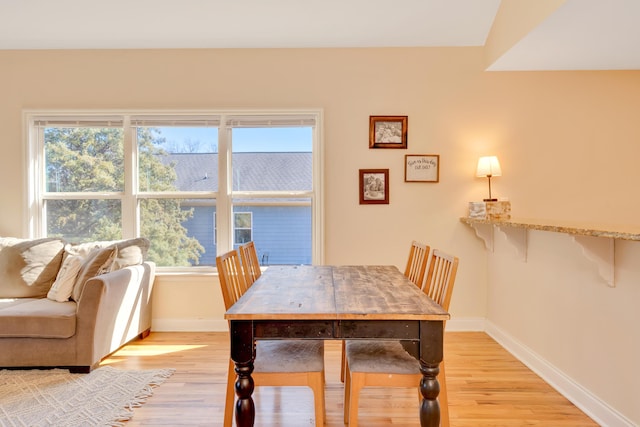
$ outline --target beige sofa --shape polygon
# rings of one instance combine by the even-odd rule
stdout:
[[[151,298],[155,273],[155,264],[144,260],[148,246],[147,239],[133,239],[115,242],[96,242],[80,245],[70,245],[59,239],[39,239],[35,240],[0,238],[0,367],[63,367],[75,372],[87,372],[96,367],[102,359],[136,337],[144,337],[151,329]]]

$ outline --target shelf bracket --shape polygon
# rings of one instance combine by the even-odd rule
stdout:
[[[583,254],[587,259],[596,264],[599,274],[604,281],[611,287],[615,287],[614,267],[615,263],[615,238],[574,235],[573,239],[582,249]]]
[[[528,230],[523,228],[516,228],[507,226],[503,227],[498,225],[498,229],[506,236],[507,240],[515,249],[521,261],[526,262],[527,260],[527,248]]]
[[[485,245],[485,249],[493,252],[494,248],[493,235],[493,227],[491,224],[475,223],[471,223],[470,226],[474,229],[476,236],[483,240]]]

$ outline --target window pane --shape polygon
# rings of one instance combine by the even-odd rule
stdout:
[[[122,238],[122,228],[121,205],[120,200],[49,200],[45,203],[47,219],[47,236],[62,237],[70,242],[77,243],[100,240],[117,240]]]
[[[311,199],[289,199],[283,200],[273,199],[268,202],[244,201],[234,200],[234,212],[251,212],[252,221],[251,238],[255,243],[258,256],[261,265],[291,264],[311,264],[312,249],[311,244],[312,231],[311,224]],[[240,230],[236,229],[235,235],[237,240]],[[236,240],[235,244],[242,244]]]
[[[312,191],[312,151],[313,131],[312,127],[270,128],[233,128],[232,133],[233,161],[232,165],[233,191]],[[235,213],[248,212],[252,213],[251,232],[251,239],[255,242],[261,264],[311,264],[312,245],[311,210],[311,199],[287,199],[266,197],[258,199],[233,199],[233,208]],[[235,229],[236,245],[241,237],[241,232]]]
[[[238,228],[251,228],[251,214],[249,213],[235,213],[234,215],[235,227]]]
[[[124,187],[123,132],[121,128],[93,128],[89,127],[67,128],[48,127],[44,129],[44,136],[46,183],[48,192],[75,192],[122,191]]]
[[[237,128],[232,130],[233,161],[232,165],[233,183],[233,191],[308,191],[312,189],[312,128],[308,127],[294,128]]]
[[[217,127],[136,127],[137,143],[139,154],[139,191],[217,191],[218,173],[217,137],[218,131]]]
[[[237,245],[241,245],[247,243],[251,241],[251,230],[249,229],[236,229],[234,239],[235,237],[235,244]]]
[[[150,239],[151,243],[148,258],[153,261],[159,266],[174,266],[215,265],[215,249],[213,220],[215,211],[215,199],[199,199],[195,200],[183,199],[144,199],[140,201],[141,235]]]

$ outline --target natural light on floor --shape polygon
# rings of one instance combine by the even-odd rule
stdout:
[[[131,345],[131,344],[113,354],[112,357],[125,356],[155,356],[195,349],[206,347],[206,345]]]

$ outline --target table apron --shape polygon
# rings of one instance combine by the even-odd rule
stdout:
[[[298,320],[253,320],[254,339],[335,339],[335,321],[319,320],[306,320],[302,321]]]
[[[246,361],[254,357],[254,348],[250,343],[257,339],[281,340],[298,339],[321,339],[325,340],[360,339],[390,339],[401,340],[406,350],[416,358],[426,360],[439,362],[442,357],[442,347],[443,321],[395,320],[261,320],[231,321],[231,348],[232,358],[236,361]],[[419,344],[422,338],[422,346]]]
[[[417,340],[421,338],[420,330],[422,321],[414,320],[293,320],[253,320],[254,338],[259,339],[384,339]]]

